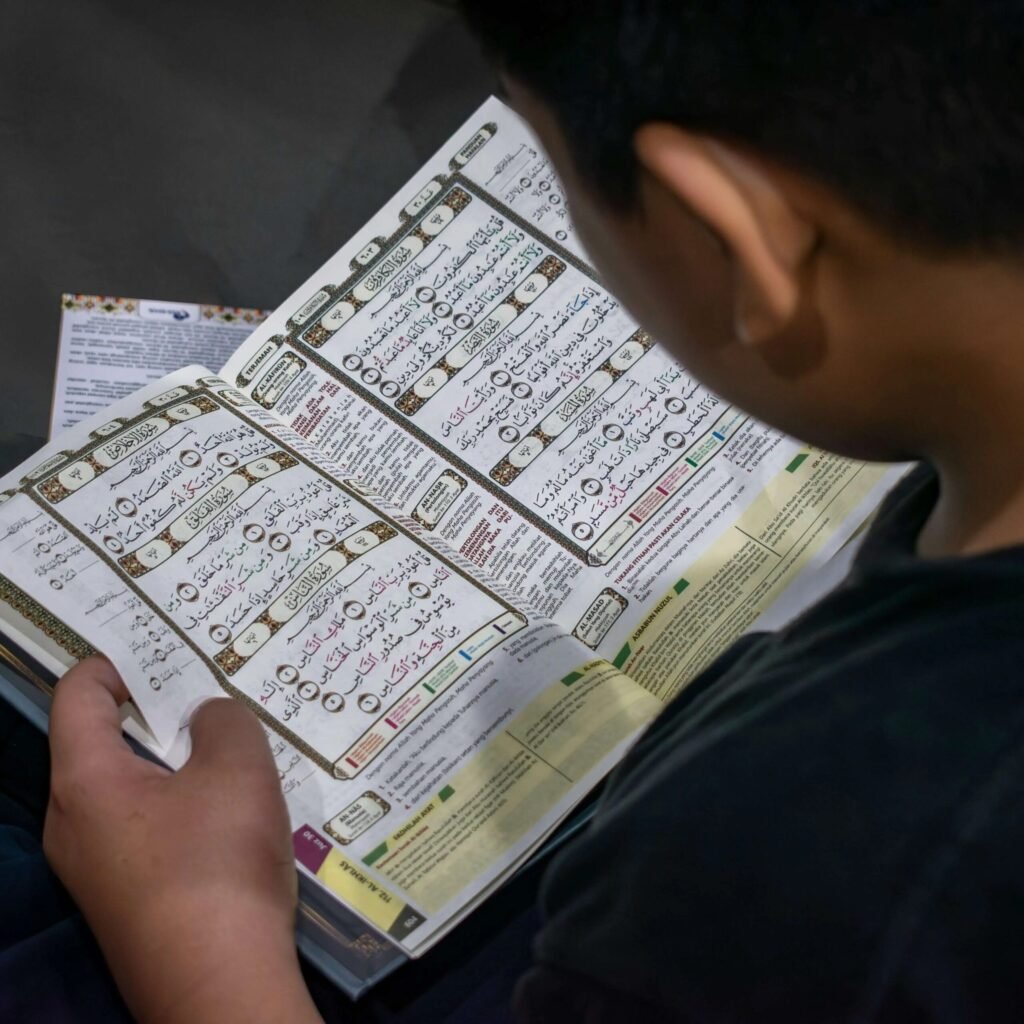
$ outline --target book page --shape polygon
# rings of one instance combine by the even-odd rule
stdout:
[[[61,300],[62,313],[49,436],[89,416],[100,412],[115,401],[187,364],[220,366],[266,316],[269,311],[168,301],[65,293]]]
[[[272,315],[225,366],[225,377],[488,574],[497,578],[603,657],[633,666],[652,635],[649,623],[684,617],[680,633],[696,652],[686,662],[687,680],[783,596],[791,608],[809,605],[832,579],[818,574],[900,473],[837,458],[781,435],[717,398],[632,321],[591,268],[569,222],[564,194],[548,160],[519,118],[493,98],[483,105],[394,200]]]
[[[175,768],[188,757],[187,724],[195,708],[211,697],[228,695],[252,708],[267,729],[291,815],[297,862],[309,877],[395,943],[413,954],[424,950],[529,853],[609,769],[660,707],[656,698],[403,515],[380,501],[258,404],[199,367],[169,377],[73,429],[0,483],[0,605],[5,631],[22,641],[18,622],[26,620],[74,659],[98,649],[117,665],[152,736],[150,747]]]

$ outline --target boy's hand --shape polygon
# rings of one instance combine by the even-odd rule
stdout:
[[[50,727],[53,778],[44,835],[45,855],[87,917],[130,1009],[142,1021],[292,1021],[319,1020],[299,973],[294,941],[296,878],[287,814],[276,769],[263,731],[253,713],[228,698],[211,701],[199,710],[191,723],[192,755],[184,768],[174,774],[135,755],[122,737],[118,705],[130,697],[114,667],[103,658],[89,658],[68,673],[57,686]]]

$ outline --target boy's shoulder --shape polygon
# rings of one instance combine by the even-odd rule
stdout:
[[[538,940],[539,959],[681,1010],[706,1007],[705,1019],[739,1019],[788,1012],[789,1019],[825,1019],[841,1008],[871,1014],[883,1007],[917,1008],[941,983],[956,986],[969,1015],[993,1012],[1015,986],[1015,958],[1024,954],[1013,910],[1024,898],[1024,817],[1011,800],[1024,785],[1024,547],[971,558],[922,561],[912,554],[915,537],[935,500],[935,483],[927,471],[916,471],[893,493],[867,538],[850,580],[785,631],[747,640],[669,708],[614,776],[594,827],[551,866],[545,891],[546,925]],[[976,955],[957,958],[952,952],[970,942]]]

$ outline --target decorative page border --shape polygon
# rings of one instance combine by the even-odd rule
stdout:
[[[251,709],[266,726],[280,736],[333,778],[339,777],[335,759],[323,754],[266,712],[260,703],[233,685],[213,657],[206,654],[141,588],[135,579],[113,561],[108,551],[77,529],[42,493],[42,478],[55,475],[92,454],[105,440],[99,439],[75,451],[62,452],[25,476],[19,488],[0,495],[0,501],[22,492],[120,576],[123,583],[206,667],[222,690]],[[253,401],[240,395],[233,401],[203,382],[192,386],[182,386],[148,401],[138,415],[122,421],[126,430],[151,417],[160,399],[167,399],[166,404],[211,402],[243,421],[276,445],[281,444],[281,439],[240,411],[239,405],[256,406]],[[76,642],[82,643],[82,657],[94,651],[83,639],[30,598],[18,591],[27,611],[39,618],[38,627],[56,632],[53,638],[71,653]],[[507,613],[526,618],[521,611],[500,595],[493,592],[455,563],[431,548],[430,554],[448,569],[485,594]],[[297,461],[360,504],[367,505],[367,497],[349,484],[332,476],[293,448],[291,453]],[[399,521],[376,509],[377,516],[392,529],[422,547],[424,542]],[[0,600],[5,600],[20,611],[7,594],[0,592]]]
[[[287,346],[339,383],[365,400],[453,468],[470,479],[497,500],[507,504],[535,528],[584,564],[589,564],[588,550],[560,532],[480,470],[461,458],[417,425],[413,419],[360,383],[347,376],[302,339],[320,315],[365,275],[364,269],[339,285],[324,286],[318,294],[322,297],[308,315],[302,315],[310,302],[288,321],[288,333],[271,337],[236,380],[238,387],[247,387],[271,357]],[[458,186],[542,243],[558,261],[577,270],[596,283],[601,283],[594,270],[548,235],[535,227],[493,196],[456,171],[444,180],[446,187]],[[403,222],[390,238],[381,240],[382,255],[410,231],[410,225]],[[440,187],[431,198],[431,208],[441,202],[447,193]]]
[[[0,603],[7,605],[39,629],[72,657],[81,660],[96,653],[95,649],[74,630],[31,597],[5,576],[0,573]],[[52,688],[48,687],[47,692],[52,694]]]
[[[111,315],[132,315],[138,312],[141,299],[115,296],[91,295],[83,293],[63,293],[61,301],[62,309],[68,311],[83,311]],[[198,304],[203,321],[217,321],[227,324],[232,324],[240,322],[256,326],[263,322],[270,314],[272,310],[209,304]]]

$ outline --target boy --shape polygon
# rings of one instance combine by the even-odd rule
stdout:
[[[975,1020],[1017,1017],[1024,883],[1024,639],[1024,347],[1024,104],[1019,100],[1024,4],[845,0],[768,4],[764,0],[464,3],[467,17],[497,61],[512,102],[536,129],[564,180],[581,237],[614,292],[656,337],[725,398],[790,433],[857,458],[922,461],[881,512],[847,582],[786,630],[741,641],[670,705],[612,778],[593,826],[548,868],[534,966],[518,988],[521,1020],[832,1020]],[[131,1008],[145,1020],[314,1020],[290,944],[294,888],[283,807],[258,725],[237,704],[212,702],[196,718],[194,760],[174,778],[133,759],[118,738],[115,701],[126,695],[108,666],[93,660],[59,686],[53,714],[53,793],[47,830],[58,871],[90,920]],[[220,853],[226,829],[252,855],[243,867]]]

